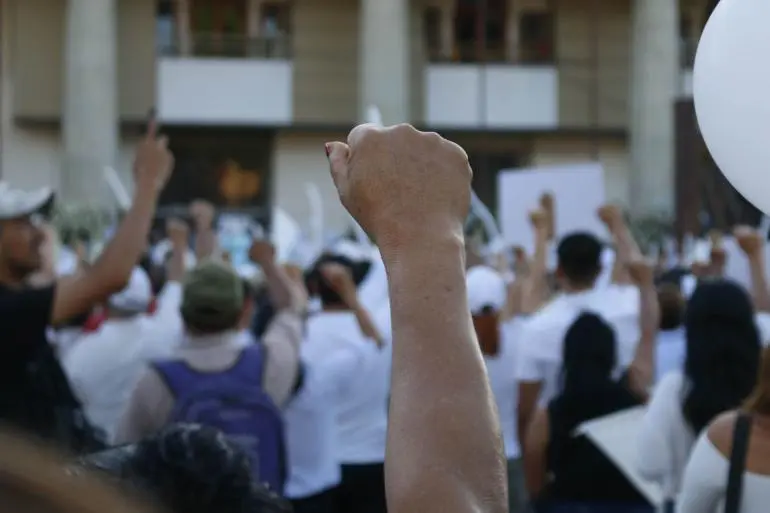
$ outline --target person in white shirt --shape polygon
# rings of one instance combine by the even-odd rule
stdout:
[[[348,307],[349,311],[325,311],[313,316],[307,322],[305,338],[301,347],[303,371],[302,385],[297,395],[287,406],[284,412],[289,460],[289,475],[284,494],[292,503],[294,513],[336,513],[339,489],[342,478],[340,462],[341,445],[347,442],[341,437],[338,421],[342,404],[368,376],[363,374],[369,367],[368,362],[381,356],[376,340],[366,339],[367,324],[372,322],[359,303],[356,287],[349,269],[342,265],[332,263],[319,266],[319,270],[325,281],[340,297]]]
[[[658,287],[658,301],[660,305],[661,313],[660,329],[657,336],[655,352],[655,381],[657,382],[670,371],[681,370],[683,366],[685,355],[685,333],[683,322],[685,307],[685,301],[679,286],[672,283],[661,283]]]
[[[159,298],[158,309],[152,316],[146,314],[152,297],[151,282],[145,271],[138,267],[133,270],[127,288],[109,298],[107,305],[108,318],[97,332],[83,336],[63,357],[63,365],[76,394],[83,404],[87,418],[107,434],[108,440],[112,441],[118,424],[132,392],[148,362],[170,355],[177,343],[178,310],[181,299],[181,290],[176,282],[167,283]]]
[[[658,383],[648,407],[638,437],[637,469],[644,478],[659,483],[668,502],[675,501],[679,492],[683,472],[691,450],[699,434],[719,413],[738,407],[752,390],[758,369],[761,341],[752,303],[746,291],[740,285],[724,280],[713,280],[700,283],[689,300],[685,317],[686,347],[685,365],[682,371],[672,371]]]
[[[318,350],[331,353],[341,347],[357,351],[360,355],[352,381],[338,397],[336,408],[337,434],[341,442],[337,447],[337,460],[341,467],[341,481],[337,491],[337,513],[385,512],[384,466],[390,384],[391,355],[370,318],[355,294],[340,295],[342,288],[337,281],[339,273],[330,274],[329,270],[345,269],[357,288],[366,274],[358,271],[356,263],[344,256],[326,254],[319,259],[309,277],[310,286],[320,297],[322,310],[312,316],[313,339],[318,341]]]
[[[735,500],[730,495],[738,490],[735,513],[764,513],[770,500],[770,435],[766,427],[770,421],[770,348],[763,351],[761,367],[758,380],[753,392],[740,410],[723,413],[712,422],[699,437],[693,449],[685,470],[678,505],[679,513],[714,513],[720,510],[720,504]],[[745,457],[742,468],[737,468],[741,479],[731,491],[728,484],[732,453],[742,450],[734,455]],[[731,511],[726,504],[725,511]]]
[[[576,318],[585,311],[596,313],[612,326],[616,334],[617,345],[617,374],[632,362],[639,336],[639,293],[633,286],[618,283],[595,289],[595,284],[602,270],[601,259],[603,245],[593,234],[582,232],[576,232],[563,237],[558,246],[558,264],[556,275],[562,292],[528,319],[522,330],[522,342],[516,364],[516,373],[519,384],[519,434],[522,439],[538,404],[545,405],[554,397],[558,390],[564,336]],[[623,250],[618,247],[617,263],[628,262]]]
[[[516,346],[522,320],[516,317],[502,323],[500,315],[506,305],[507,295],[506,282],[502,275],[490,267],[482,266],[474,266],[467,271],[466,282],[469,306],[498,411],[508,471],[508,496],[510,513],[522,513],[526,511],[527,503],[520,449],[517,432],[516,412],[518,385],[514,371],[516,359]]]

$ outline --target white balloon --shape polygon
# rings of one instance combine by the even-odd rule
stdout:
[[[696,116],[705,142],[715,162],[732,185],[752,203],[766,214],[770,212],[770,61],[770,0],[721,0],[708,21],[699,42],[694,65],[693,88]]]

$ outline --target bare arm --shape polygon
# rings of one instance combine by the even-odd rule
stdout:
[[[291,309],[298,312],[305,308],[305,296],[292,280],[284,268],[275,262],[275,250],[269,242],[262,240],[255,240],[251,246],[249,255],[252,261],[260,266],[264,275],[270,300],[276,311]]]
[[[394,254],[382,251],[388,271],[393,323],[393,369],[389,431],[386,465],[389,505],[393,512],[432,512],[505,511],[505,505],[490,500],[500,498],[497,492],[505,477],[499,427],[479,348],[473,330],[466,297],[463,246],[461,241],[451,236]]]
[[[751,278],[751,292],[754,303],[755,309],[762,312],[770,312],[770,292],[768,292],[768,286],[765,265],[765,248],[766,242],[763,235],[753,228],[746,226],[737,226],[734,231],[734,236],[740,248],[748,260]]]
[[[614,243],[616,253],[612,271],[611,282],[617,284],[631,284],[631,279],[628,273],[627,266],[630,261],[641,256],[641,252],[639,247],[623,217],[621,210],[615,204],[602,207],[599,211],[599,217],[605,223]]]
[[[636,259],[628,265],[628,273],[639,289],[640,313],[640,339],[637,345],[635,354],[628,370],[629,385],[632,391],[642,399],[646,400],[654,380],[654,349],[660,321],[660,311],[657,294],[654,282],[654,263],[640,259]]]
[[[524,446],[524,468],[526,488],[530,499],[536,499],[544,491],[547,485],[547,477],[548,473],[547,462],[547,453],[550,434],[547,410],[543,409],[539,409],[535,414],[532,422],[529,427],[525,445]]]
[[[132,207],[126,215],[117,232],[95,263],[88,269],[72,276],[62,278],[57,283],[51,318],[51,325],[63,322],[85,311],[126,286],[132,270],[139,260],[146,245],[146,239],[150,229],[155,210],[157,198],[157,188],[154,182],[137,183],[137,190]]]
[[[547,214],[542,210],[531,213],[530,218],[535,234],[535,249],[528,276],[522,285],[522,303],[521,310],[523,314],[530,314],[538,310],[542,305],[547,295],[547,264],[549,220]]]

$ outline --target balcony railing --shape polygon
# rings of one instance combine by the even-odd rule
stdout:
[[[287,36],[259,37],[250,37],[238,35],[215,33],[196,33],[191,35],[189,43],[182,42],[180,37],[175,41],[159,45],[159,53],[163,56],[171,57],[232,58],[265,59],[287,60],[291,58],[291,38]]]

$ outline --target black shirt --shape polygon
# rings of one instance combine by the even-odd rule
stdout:
[[[591,397],[570,397],[562,395],[551,401],[548,406],[550,437],[548,452],[548,467],[553,476],[547,495],[548,499],[562,501],[593,502],[623,502],[646,503],[645,499],[616,466],[585,435],[575,435],[575,429],[584,422],[632,407],[640,405],[641,401],[627,389],[625,375],[619,384],[609,384],[605,390],[598,391]]]
[[[53,310],[55,287],[14,289],[0,285],[0,420],[26,432],[77,450],[72,431],[81,429],[86,425],[81,409],[64,372],[47,338],[47,330]]]

